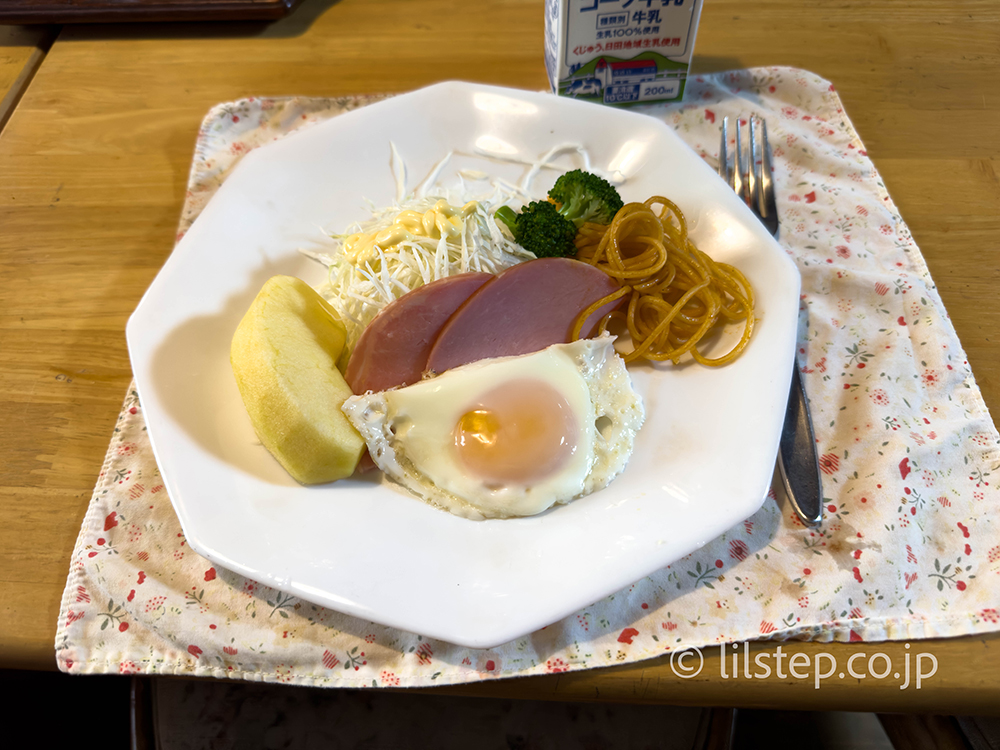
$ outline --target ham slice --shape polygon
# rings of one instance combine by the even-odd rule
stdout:
[[[435,340],[445,323],[464,302],[485,284],[497,278],[488,273],[465,273],[436,280],[409,292],[388,305],[378,314],[362,333],[351,355],[344,378],[356,395],[370,391],[381,391],[418,382],[426,368],[428,357]]]
[[[618,284],[602,271],[586,263],[568,258],[545,258],[521,263],[505,270],[471,296],[446,322],[431,349],[426,365],[428,372],[437,373],[481,359],[532,353],[557,343],[569,343],[573,325],[578,315],[590,305],[620,288]],[[622,304],[624,300],[619,299],[602,306],[585,321],[580,336],[586,338],[593,335],[602,317]]]

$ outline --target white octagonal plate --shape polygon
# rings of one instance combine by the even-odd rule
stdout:
[[[303,599],[369,620],[472,647],[492,647],[554,622],[688,554],[753,513],[761,506],[771,480],[794,354],[800,279],[792,261],[716,174],[663,123],[651,117],[543,94],[461,83],[443,83],[347,113],[249,153],[233,171],[164,265],[128,323],[128,346],[151,441],[162,476],[191,548],[212,562]],[[721,368],[630,365],[633,382],[645,402],[647,418],[626,471],[602,491],[532,518],[475,522],[452,516],[388,487],[376,476],[308,488],[295,483],[256,440],[229,365],[230,340],[238,323],[267,277],[290,273],[318,287],[326,270],[299,251],[323,246],[322,227],[338,230],[369,216],[364,199],[388,206],[396,196],[389,145],[394,143],[414,184],[453,150],[439,182],[457,184],[457,169],[477,169],[516,183],[525,176],[528,162],[567,142],[583,145],[593,167],[624,177],[620,190],[626,201],[662,194],[680,204],[699,248],[744,270],[756,291],[758,323],[749,348],[734,364]],[[557,173],[543,171],[534,190],[541,198]],[[561,158],[566,168],[582,166],[579,154]],[[513,159],[484,158],[483,150]]]

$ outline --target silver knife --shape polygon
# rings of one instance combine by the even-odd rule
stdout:
[[[789,394],[779,446],[778,465],[786,495],[801,520],[808,526],[817,526],[823,519],[822,483],[813,428],[808,405],[808,401],[796,361],[794,365]]]

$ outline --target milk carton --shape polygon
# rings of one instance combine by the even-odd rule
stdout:
[[[617,106],[649,102],[676,100],[682,97],[692,55],[702,0],[546,0],[545,37],[545,60],[551,89],[559,95]]]

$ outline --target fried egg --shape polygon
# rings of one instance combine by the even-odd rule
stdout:
[[[530,516],[601,489],[624,469],[645,416],[643,406],[609,334],[599,338],[554,345],[533,354],[484,360],[461,366],[410,386],[348,398],[342,409],[367,443],[371,457],[386,476],[425,501],[463,517],[473,519]]]

